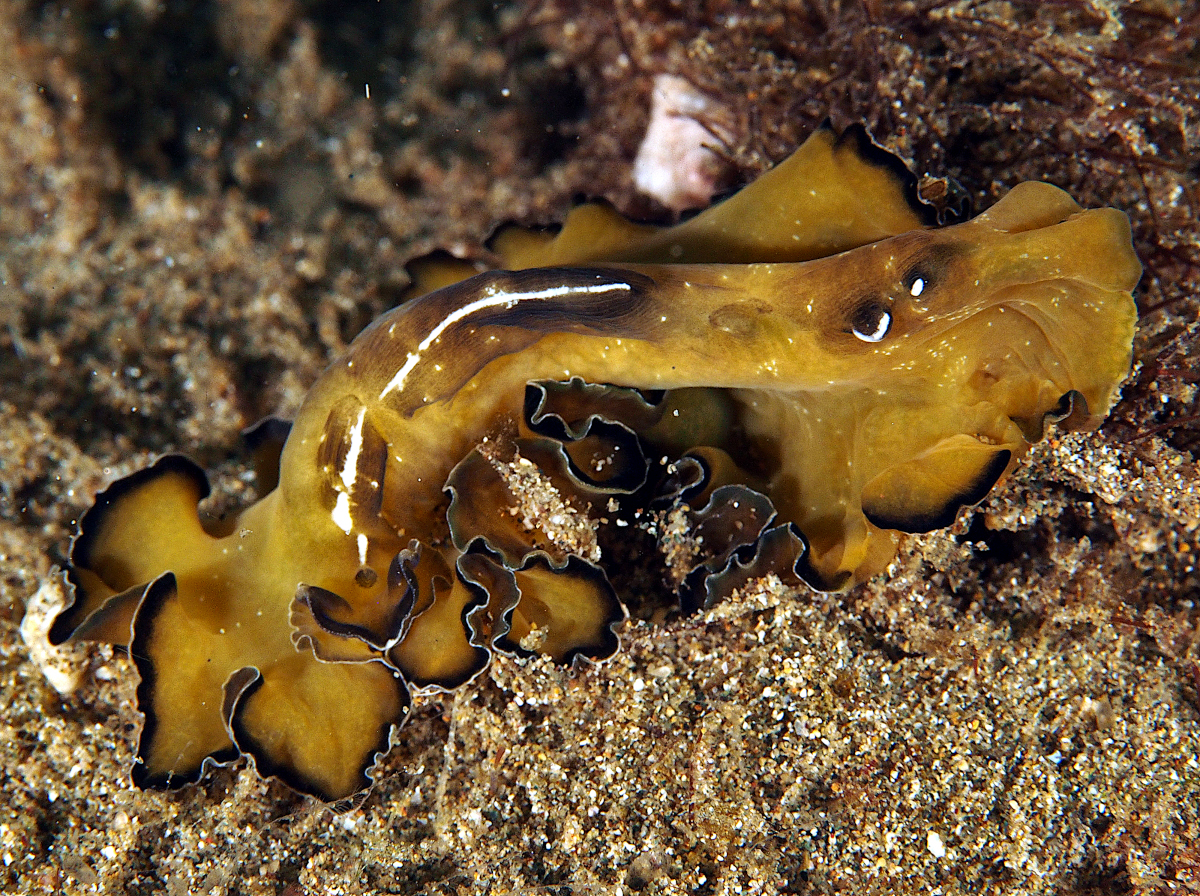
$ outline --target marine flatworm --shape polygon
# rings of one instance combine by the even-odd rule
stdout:
[[[1047,419],[1073,429],[1098,424],[1129,368],[1135,313],[1131,292],[1140,274],[1125,215],[1113,209],[1085,210],[1052,185],[1025,182],[973,220],[940,228],[906,168],[855,128],[840,136],[824,127],[784,162],[720,205],[670,229],[631,224],[602,206],[580,206],[556,235],[507,228],[492,241],[505,270],[477,274],[464,263],[424,264],[417,281],[438,287],[381,317],[317,380],[291,425],[271,420],[251,433],[262,497],[222,521],[198,516],[207,478],[192,461],[173,455],[108,487],[83,518],[67,574],[75,595],[52,629],[53,640],[95,639],[127,646],[141,676],[137,699],[145,718],[133,779],[141,785],[174,786],[197,779],[208,765],[251,754],[259,771],[326,799],[358,791],[409,708],[411,687],[454,689],[481,672],[495,653],[544,652],[560,662],[610,656],[625,611],[608,578],[596,528],[649,508],[699,533],[675,580],[684,609],[707,605],[766,570],[820,589],[847,588],[886,567],[900,534],[947,526],[961,506],[978,501],[1042,433]]]

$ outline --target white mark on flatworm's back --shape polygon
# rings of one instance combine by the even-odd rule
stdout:
[[[490,286],[483,292],[485,296],[455,310],[435,326],[419,344],[416,351],[408,353],[406,361],[380,393],[380,400],[384,399],[390,392],[403,390],[407,377],[421,360],[421,353],[427,350],[450,327],[459,321],[477,312],[498,307],[509,309],[524,301],[549,299],[574,294],[599,294],[616,291],[631,291],[633,287],[629,284],[621,282],[595,284],[588,286],[563,286],[528,292],[511,293],[500,291],[494,286]]]

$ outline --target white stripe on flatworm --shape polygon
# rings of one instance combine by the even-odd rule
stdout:
[[[408,354],[405,362],[380,394],[380,400],[384,399],[389,393],[403,389],[407,377],[421,360],[421,353],[427,350],[448,328],[464,318],[479,311],[499,307],[509,309],[523,301],[548,299],[573,294],[598,294],[615,291],[631,291],[632,285],[621,282],[595,284],[590,286],[563,286],[528,292],[510,293],[498,291],[495,286],[489,286],[484,292],[484,297],[456,309],[431,330],[418,346],[416,351]]]
[[[340,472],[340,478],[346,490],[339,492],[332,514],[332,519],[346,534],[350,533],[353,526],[350,511],[349,493],[352,489],[357,475],[357,464],[363,444],[362,432],[365,420],[365,407],[360,407],[358,416],[350,432],[350,444]]]

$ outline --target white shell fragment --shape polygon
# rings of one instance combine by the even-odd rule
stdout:
[[[707,206],[721,187],[729,168],[727,160],[713,148],[733,141],[733,123],[730,111],[696,89],[690,82],[676,75],[659,74],[654,81],[649,125],[634,163],[633,178],[638,190],[675,212]]]
[[[66,604],[66,596],[63,582],[58,575],[46,580],[29,601],[19,629],[21,637],[29,652],[30,659],[41,671],[49,683],[59,694],[66,695],[76,690],[81,683],[87,667],[87,660],[78,649],[71,647],[58,648],[49,643],[48,634],[55,618]]]

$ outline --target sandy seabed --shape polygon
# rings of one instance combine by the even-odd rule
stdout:
[[[594,4],[198,2],[0,3],[0,774],[0,890],[15,893],[319,894],[352,893],[844,893],[1200,894],[1200,499],[1198,402],[1200,13],[1195,3],[784,3],[680,5],[650,0]],[[63,594],[60,574],[75,522],[101,487],[167,451],[186,451],[213,471],[216,506],[235,506],[249,494],[237,434],[263,414],[294,410],[308,385],[364,324],[400,299],[408,259],[440,247],[481,258],[483,237],[500,221],[554,222],[582,192],[639,215],[664,214],[632,188],[631,164],[646,126],[652,77],[663,70],[685,76],[723,107],[725,177],[739,183],[785,155],[827,114],[840,126],[860,120],[923,173],[934,198],[950,176],[982,208],[1016,181],[1042,177],[1068,189],[1083,203],[1127,209],[1146,268],[1133,376],[1101,431],[1044,440],[1014,475],[948,530],[908,539],[888,573],[843,596],[792,591],[768,579],[708,614],[622,627],[623,651],[603,665],[569,669],[499,657],[487,676],[449,696],[419,700],[375,786],[351,807],[324,807],[238,764],[178,793],[138,792],[127,778],[139,728],[133,664],[107,647],[46,648],[43,625]]]

